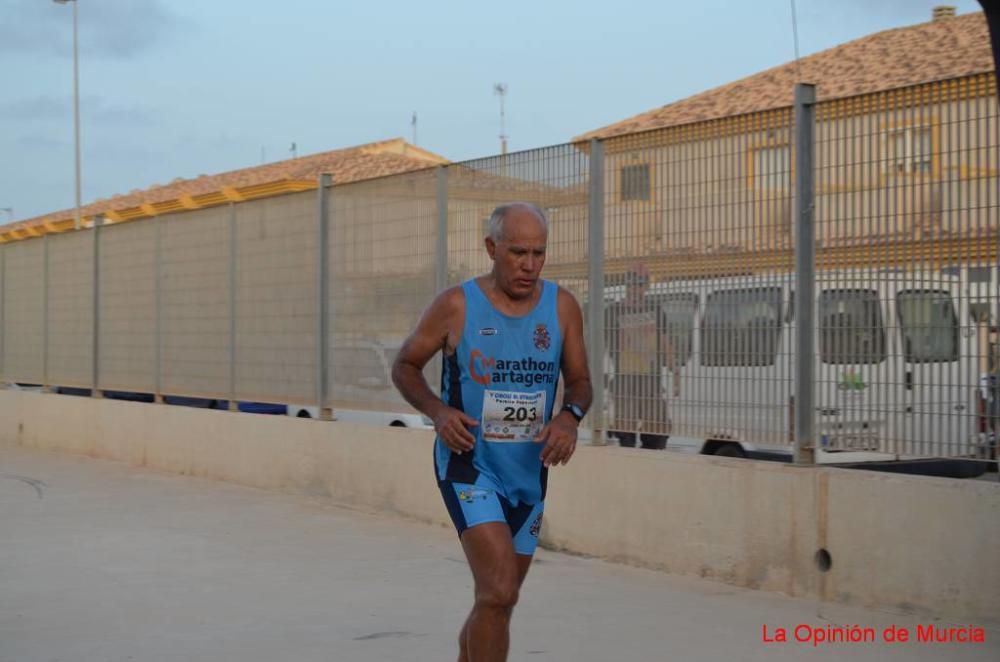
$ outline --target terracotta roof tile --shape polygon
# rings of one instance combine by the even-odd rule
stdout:
[[[189,179],[179,179],[165,185],[160,185],[96,201],[80,208],[83,217],[120,210],[221,191],[227,188],[237,188],[294,180],[316,180],[321,173],[330,173],[337,185],[417,170],[448,162],[442,157],[411,145],[400,138],[310,155],[274,163]],[[67,209],[1,226],[0,230],[9,230],[73,218],[74,209]]]
[[[920,24],[879,32],[721,86],[576,137],[575,142],[685,124],[791,106],[795,82],[815,82],[818,101],[895,89],[932,81],[962,77],[994,70],[987,24],[983,12],[976,12]]]

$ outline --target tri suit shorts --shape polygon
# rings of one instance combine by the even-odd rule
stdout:
[[[504,496],[491,488],[439,479],[438,484],[448,511],[460,537],[466,529],[487,522],[504,522],[509,526],[513,540],[515,552],[520,555],[533,555],[536,550],[545,502],[534,504],[521,503],[515,506]]]

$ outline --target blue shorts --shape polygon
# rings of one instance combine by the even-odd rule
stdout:
[[[438,481],[445,504],[460,537],[466,529],[487,522],[503,522],[509,525],[513,541],[515,552],[520,555],[533,555],[537,545],[544,507],[544,502],[533,504],[524,503],[514,506],[503,496],[490,488],[455,482],[447,481]]]

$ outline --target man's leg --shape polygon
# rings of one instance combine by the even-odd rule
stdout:
[[[636,412],[636,394],[633,388],[633,380],[631,375],[622,374],[617,376],[613,382],[615,402],[616,424],[613,432],[617,438],[620,446],[625,447],[635,447],[637,436],[635,432],[637,420]]]
[[[643,433],[641,440],[641,448],[646,449],[663,450],[666,448],[668,439],[665,435]]]
[[[642,449],[649,449],[662,450],[666,448],[668,437],[667,409],[664,398],[666,394],[662,392],[659,377],[650,375],[644,378],[644,397],[642,410],[640,417],[644,421],[643,429],[650,431],[642,433],[640,443]]]
[[[512,611],[517,601],[519,589],[529,569],[532,557],[515,553],[509,525],[499,522],[488,522],[467,529],[462,535],[462,542],[475,582],[475,604],[460,634],[460,651],[459,662],[481,662],[506,661],[509,645],[509,624]]]
[[[619,446],[632,448],[636,446],[636,438],[637,434],[633,432],[615,432],[619,442]]]
[[[459,662],[470,662],[468,650],[468,628],[474,608],[470,613],[460,633],[459,640],[460,651]],[[517,554],[516,561],[518,565],[519,583],[519,588],[522,586],[534,556]]]

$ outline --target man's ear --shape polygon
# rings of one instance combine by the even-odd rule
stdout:
[[[495,257],[496,245],[495,241],[490,237],[486,237],[484,242],[486,249],[491,261],[495,261]]]

